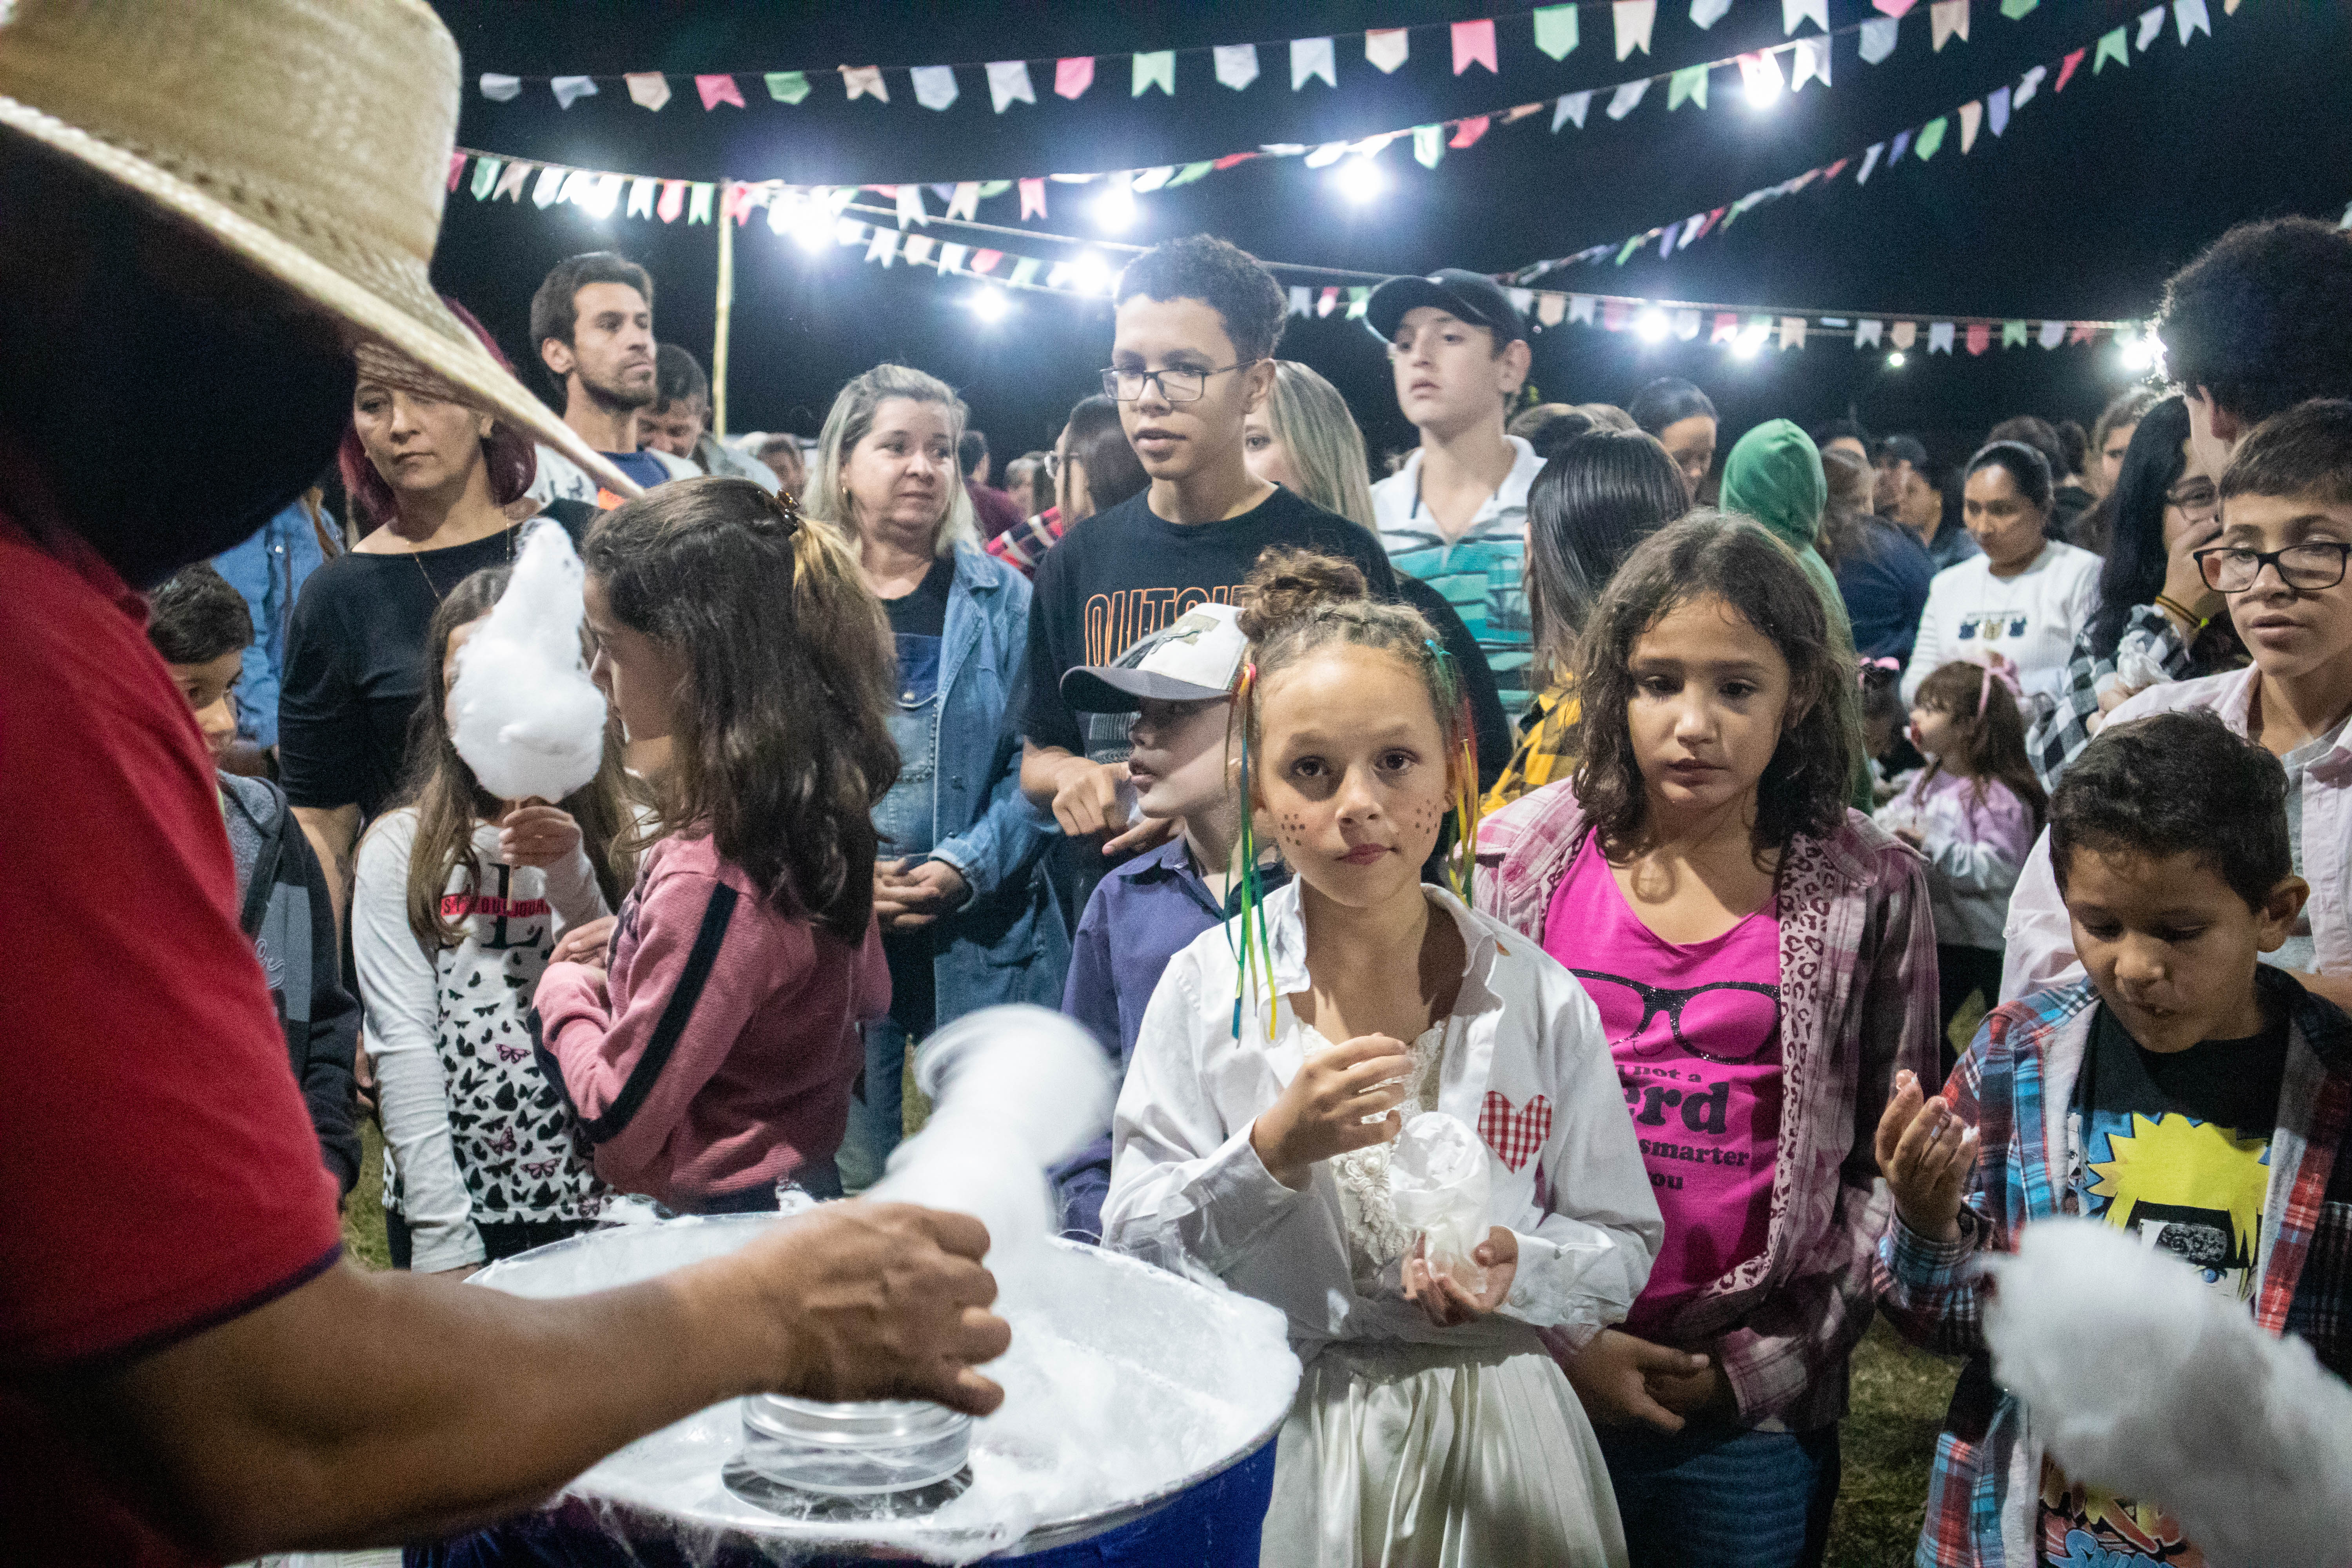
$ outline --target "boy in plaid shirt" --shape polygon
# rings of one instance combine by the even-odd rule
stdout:
[[[1876,1150],[1899,1219],[1880,1247],[1886,1313],[1916,1344],[1969,1357],[1938,1445],[1917,1564],[2204,1563],[2156,1500],[2122,1498],[2043,1458],[2020,1401],[1992,1381],[1983,1334],[1979,1254],[2012,1250],[2021,1226],[2054,1214],[2095,1217],[2179,1256],[2272,1333],[2297,1332],[2338,1376],[2352,1370],[2352,1162],[2338,1157],[2352,1117],[2352,1018],[2258,956],[2283,942],[2310,890],[2291,867],[2282,765],[2210,713],[2174,711],[2106,729],[2080,754],[2051,803],[2050,856],[2087,974],[1997,1008],[1938,1097],[1905,1074],[1880,1123]]]

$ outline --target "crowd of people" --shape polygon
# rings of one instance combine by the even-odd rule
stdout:
[[[1924,1504],[1921,1563],[2202,1562],[2156,1499],[2123,1499],[2048,1460],[1989,1363],[1978,1261],[2053,1214],[2104,1217],[2352,1374],[2352,236],[2288,218],[2233,228],[2166,287],[2169,390],[2133,389],[2080,426],[2019,416],[1947,465],[1919,436],[1776,418],[1733,436],[1700,386],[1661,378],[1614,404],[1529,404],[1528,325],[1492,278],[1453,268],[1382,284],[1365,308],[1419,443],[1381,478],[1339,390],[1280,350],[1284,292],[1248,254],[1205,235],[1145,250],[1118,277],[1106,364],[1047,450],[996,462],[953,386],[887,363],[842,386],[817,436],[718,437],[701,365],[656,333],[656,280],[611,251],[560,261],[530,307],[542,405],[461,303],[425,300],[430,334],[373,325],[340,384],[310,363],[352,351],[287,329],[284,375],[335,472],[239,454],[218,526],[93,510],[123,492],[58,470],[58,437],[11,400],[0,413],[7,854],[78,900],[15,930],[42,985],[5,1079],[10,1196],[83,1184],[93,1106],[132,1113],[99,1152],[192,1202],[174,1265],[34,1205],[5,1226],[4,1410],[44,1440],[0,1486],[1,1537],[65,1560],[460,1531],[557,1483],[603,1449],[726,1392],[913,1393],[985,1411],[997,1392],[973,1367],[1003,1348],[974,1226],[917,1210],[829,1203],[761,1250],[576,1309],[373,1283],[336,1262],[333,1198],[383,1206],[395,1273],[450,1279],[593,1226],[625,1195],[700,1215],[860,1194],[905,1133],[909,1058],[941,1026],[1003,1002],[1056,1006],[1090,1028],[1123,1081],[1112,1123],[1052,1175],[1062,1229],[1280,1308],[1306,1373],[1276,1451],[1264,1563],[1821,1563],[1837,1493],[1853,1352],[1874,1318],[1966,1363]],[[612,716],[595,776],[562,800],[499,798],[453,743],[449,690],[530,529],[554,525],[586,567],[583,651]],[[0,254],[112,258],[142,209],[65,142],[10,139],[0,164]],[[1398,1215],[1388,1156],[1406,1121],[1439,1110],[1475,1130],[1491,1158],[1486,1240],[1444,1258]],[[189,333],[136,350],[194,386],[255,351]],[[319,1356],[417,1362],[324,1415]],[[626,1346],[688,1345],[583,1391],[546,1392]],[[356,1193],[365,1119],[382,1128],[383,1190]],[[75,342],[80,306],[59,294],[32,326]],[[89,1218],[142,1230],[111,1173]],[[90,831],[60,838],[35,801],[57,795]],[[26,211],[79,215],[35,245]]]

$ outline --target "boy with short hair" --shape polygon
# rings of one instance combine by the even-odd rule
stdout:
[[[1457,268],[1425,276],[1391,279],[1375,289],[1367,303],[1366,322],[1388,345],[1398,405],[1420,431],[1421,442],[1398,471],[1371,487],[1375,522],[1394,570],[1435,587],[1468,626],[1484,654],[1507,712],[1515,716],[1527,700],[1534,628],[1523,585],[1528,492],[1544,462],[1529,441],[1506,432],[1506,416],[1528,372],[1530,356],[1524,320],[1493,279]]]
[[[223,772],[218,774],[222,813],[236,866],[240,925],[256,947],[288,1046],[289,1058],[320,1141],[322,1161],[346,1195],[357,1181],[362,1152],[354,1121],[354,1056],[360,1025],[359,1005],[340,984],[336,926],[323,875],[278,786],[267,780]],[[207,563],[184,568],[160,586],[152,598],[147,635],[190,707],[216,765],[238,739],[236,687],[254,629],[243,595]]]
[[[1937,1098],[1903,1073],[1877,1130],[1876,1155],[1895,1198],[1898,1222],[1881,1242],[1882,1308],[1913,1343],[1969,1357],[1939,1444],[1916,1562],[1936,1568],[1991,1563],[2202,1563],[2156,1500],[2125,1500],[2067,1475],[2039,1457],[2019,1402],[1992,1381],[1983,1331],[1979,1256],[2013,1249],[2022,1226],[2060,1214],[2096,1218],[2182,1258],[2271,1333],[2297,1332],[2338,1376],[2352,1371],[2352,1161],[2342,1152],[2352,1114],[2352,1019],[2261,956],[2284,942],[2311,889],[2291,868],[2284,769],[2209,712],[2171,712],[2107,726],[2077,758],[2051,802],[2052,860],[2088,974],[1995,1009]]]

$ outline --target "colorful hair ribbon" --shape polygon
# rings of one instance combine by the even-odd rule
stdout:
[[[1236,847],[1244,900],[1239,921],[1238,951],[1234,951],[1235,934],[1232,922],[1225,927],[1229,948],[1237,961],[1237,977],[1232,1037],[1241,1039],[1241,1022],[1254,965],[1258,972],[1257,994],[1268,1001],[1266,1025],[1268,1043],[1275,1037],[1279,1005],[1274,1000],[1270,943],[1262,908],[1263,884],[1259,873],[1259,851],[1255,838],[1251,775],[1252,758],[1250,702],[1256,682],[1255,664],[1244,662],[1237,677],[1233,697],[1234,719],[1241,731],[1240,827]]]
[[[1453,778],[1449,781],[1450,810],[1454,821],[1455,841],[1448,856],[1447,876],[1454,892],[1466,905],[1473,901],[1476,841],[1482,798],[1479,784],[1475,719],[1465,683],[1460,679],[1453,654],[1435,639],[1423,639],[1431,654],[1440,692],[1459,736]]]

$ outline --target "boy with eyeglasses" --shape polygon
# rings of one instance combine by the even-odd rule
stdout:
[[[1229,604],[1265,549],[1281,544],[1342,557],[1360,566],[1375,594],[1391,596],[1395,579],[1379,542],[1363,528],[1253,477],[1244,460],[1244,421],[1268,395],[1286,307],[1281,288],[1254,258],[1224,240],[1203,235],[1161,244],[1128,265],[1115,289],[1115,339],[1101,390],[1118,403],[1123,430],[1151,481],[1143,492],[1084,520],[1045,556],[1036,574],[1019,722],[1024,739],[1021,786],[1036,805],[1051,808],[1064,833],[1078,840],[1060,879],[1075,916],[1111,858],[1163,843],[1172,830],[1165,821],[1134,821],[1126,784],[1127,722],[1123,715],[1079,714],[1064,698],[1060,681],[1070,668],[1115,665],[1129,647],[1203,603]]]
[[[2219,483],[2221,530],[2213,543],[2194,552],[2204,582],[2219,596],[2253,661],[2242,670],[2151,687],[2115,710],[2110,726],[2173,709],[2206,710],[2279,759],[2286,776],[2285,806],[2294,871],[2311,884],[2312,897],[2268,962],[2295,973],[2305,987],[2342,1005],[2352,1005],[2352,750],[2345,732],[2352,712],[2352,587],[2345,583],[2347,556],[2352,556],[2352,400],[2314,400],[2271,418],[2244,437]],[[2026,864],[2010,909],[2002,996],[2010,1000],[2079,973],[2072,930],[2052,868],[2046,831]]]

